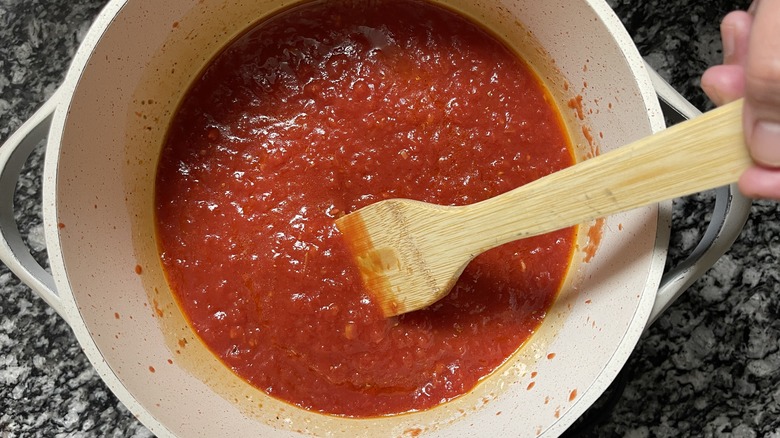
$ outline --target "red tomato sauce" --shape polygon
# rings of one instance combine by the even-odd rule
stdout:
[[[502,246],[475,259],[449,296],[427,309],[386,320],[364,290],[333,218],[385,198],[404,197],[442,204],[465,204],[484,200],[574,163],[561,118],[535,74],[519,57],[488,32],[451,11],[414,0],[358,2],[315,2],[287,10],[263,21],[220,53],[192,86],[174,118],[160,159],[156,187],[156,213],[161,260],[179,305],[202,341],[236,374],[272,396],[312,411],[349,416],[374,416],[426,409],[466,393],[511,356],[538,327],[561,287],[573,252],[574,228]]]

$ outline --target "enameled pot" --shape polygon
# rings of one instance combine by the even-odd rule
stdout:
[[[729,188],[720,189],[711,226],[690,259],[662,279],[670,228],[671,203],[650,206],[580,226],[580,248],[563,291],[538,332],[517,354],[470,393],[428,411],[374,419],[353,419],[320,415],[285,404],[249,386],[220,364],[196,339],[173,300],[160,267],[153,224],[153,196],[156,165],[169,121],[188,85],[219,50],[254,23],[292,3],[281,1],[174,0],[161,2],[115,0],[105,7],[80,47],[62,87],[0,150],[0,232],[0,257],[11,270],[38,293],[70,324],[84,351],[113,392],[155,435],[164,436],[558,436],[600,396],[621,369],[646,326],[729,247],[744,223],[749,203]],[[477,20],[503,38],[537,70],[564,114],[580,160],[665,128],[658,97],[690,118],[697,112],[644,64],[633,43],[607,4],[601,0],[501,1],[441,1]],[[31,258],[13,222],[12,197],[21,166],[36,143],[47,136],[43,202],[46,240],[52,273],[48,273]]]

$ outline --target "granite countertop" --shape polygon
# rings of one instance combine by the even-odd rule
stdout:
[[[618,382],[598,403],[587,423],[570,435],[583,436],[675,437],[680,436],[731,437],[780,436],[780,272],[776,268],[780,253],[780,217],[775,202],[755,202],[745,228],[733,247],[645,333]],[[111,394],[85,357],[66,323],[4,266],[0,264],[0,437],[54,436],[139,437],[152,435]],[[62,80],[74,51],[106,0],[0,0],[0,142],[5,141],[54,90]],[[608,0],[629,31],[646,60],[701,110],[710,107],[697,85],[703,69],[721,59],[718,23],[728,10],[747,7],[749,1],[637,0]],[[30,159],[17,188],[15,203],[16,218],[36,259],[46,265],[40,202],[42,151],[41,147]],[[701,194],[675,202],[674,234],[669,254],[678,261],[698,239],[712,203],[712,194]]]

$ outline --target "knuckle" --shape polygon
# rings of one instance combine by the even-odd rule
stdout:
[[[763,105],[780,105],[780,59],[770,59],[762,59],[761,62],[752,63],[745,71],[746,96],[756,104]]]

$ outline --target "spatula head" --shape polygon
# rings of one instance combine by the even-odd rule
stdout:
[[[378,303],[386,317],[397,315],[426,307],[444,297],[452,287],[470,259],[457,256],[458,252],[446,247],[448,241],[454,242],[441,234],[442,227],[439,221],[448,214],[449,208],[406,199],[391,199],[372,204],[336,220],[337,227],[344,237],[362,277],[363,282],[369,293]]]

